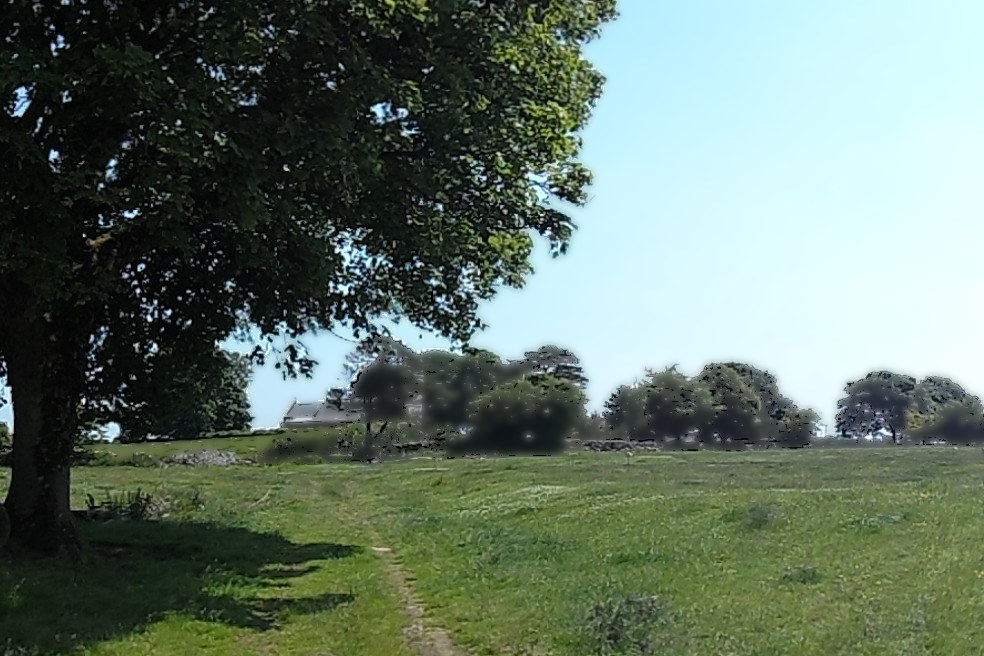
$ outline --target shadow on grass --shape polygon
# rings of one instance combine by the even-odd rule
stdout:
[[[246,529],[197,523],[133,522],[81,525],[88,549],[84,564],[75,565],[59,561],[25,561],[0,558],[0,653],[68,653],[120,636],[137,632],[172,614],[199,620],[260,631],[276,630],[282,618],[293,615],[319,613],[355,600],[350,592],[332,591],[315,597],[296,599],[277,596],[290,580],[320,569],[313,561],[342,559],[358,552],[358,547],[328,543],[295,544],[276,534],[257,533]]]

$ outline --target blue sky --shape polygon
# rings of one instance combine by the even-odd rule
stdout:
[[[567,346],[580,356],[588,377],[591,406],[598,409],[616,385],[634,381],[647,368],[679,363],[681,372],[695,373],[710,360],[743,360],[772,371],[795,402],[817,409],[828,422],[846,381],[882,367],[915,375],[945,374],[984,396],[984,358],[979,354],[983,268],[978,262],[984,223],[984,41],[984,3],[968,1],[765,2],[621,0],[621,16],[587,52],[609,81],[585,136],[584,159],[597,175],[588,206],[574,212],[579,228],[568,255],[554,261],[539,247],[533,276],[523,290],[505,290],[480,312],[491,327],[473,342],[511,359],[546,342]],[[293,399],[316,400],[341,379],[341,363],[352,345],[328,335],[307,340],[320,365],[313,380],[284,382],[273,369],[259,369],[249,391],[257,426],[274,426]],[[446,346],[443,340],[405,328],[394,333],[416,349]]]

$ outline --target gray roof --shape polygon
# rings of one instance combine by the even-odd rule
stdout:
[[[310,403],[300,403],[295,401],[285,414],[281,423],[281,427],[322,427],[333,426],[362,421],[363,415],[361,404],[356,401],[343,401],[340,409],[333,401],[322,401]],[[413,399],[407,405],[408,415],[419,415],[422,409],[422,405],[419,399]]]
[[[334,403],[324,401],[312,403],[295,403],[288,409],[283,418],[281,426],[333,426],[360,421],[362,417],[361,409],[343,403],[340,410]]]

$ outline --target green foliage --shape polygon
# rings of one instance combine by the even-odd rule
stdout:
[[[814,438],[816,425],[820,418],[815,411],[808,409],[791,408],[786,410],[778,423],[775,443],[782,447],[789,448],[799,448],[809,445]]]
[[[645,416],[646,391],[638,386],[629,386],[623,385],[618,387],[605,404],[604,419],[610,431],[620,436],[634,439],[638,439],[645,436],[646,421]]]
[[[190,368],[230,336],[261,342],[252,354],[259,364],[271,359],[285,375],[310,375],[315,364],[299,339],[313,330],[348,325],[360,336],[394,315],[462,342],[482,326],[476,310],[503,285],[520,286],[531,271],[532,233],[545,237],[554,256],[565,252],[576,226],[560,207],[584,204],[591,174],[579,159],[583,129],[605,81],[582,52],[616,14],[615,0],[560,0],[532,8],[524,3],[390,2],[279,0],[275,2],[232,1],[219,3],[7,3],[0,57],[4,63],[0,222],[0,351],[13,393],[38,405],[30,415],[48,418],[44,427],[18,422],[17,439],[25,443],[53,485],[23,484],[24,508],[49,508],[53,504],[29,497],[51,489],[55,499],[67,499],[61,467],[69,465],[80,403],[97,417],[146,400],[140,379],[157,357],[175,359],[174,371]],[[207,429],[194,417],[176,422],[181,432],[200,433]],[[50,512],[38,529],[54,530],[55,514]]]
[[[127,403],[104,415],[103,419],[117,422],[121,426],[120,443],[142,442],[148,438],[185,440],[196,439],[208,433],[222,433],[241,434],[249,429],[252,418],[249,409],[247,390],[252,373],[249,358],[239,354],[217,350],[207,358],[203,358],[191,366],[185,366],[184,357],[172,352],[160,352],[148,358],[146,375],[131,383]]]
[[[649,375],[642,387],[645,398],[644,412],[645,434],[660,441],[680,440],[691,431],[705,427],[710,418],[712,409],[706,394],[702,395],[700,382],[689,378],[671,368]]]
[[[162,464],[159,459],[147,453],[137,452],[121,456],[109,451],[94,451],[82,450],[75,463],[77,465],[91,467],[114,467],[118,466],[141,467],[158,467]]]
[[[941,408],[951,402],[964,403],[971,407],[980,408],[981,402],[979,398],[970,394],[959,384],[948,378],[940,376],[927,376],[918,382],[913,391],[914,401],[913,409],[925,415],[933,415]]]
[[[984,414],[979,401],[975,398],[948,401],[936,407],[929,416],[925,417],[921,425],[915,425],[910,414],[910,435],[917,440],[940,439],[952,444],[976,444],[984,442]]]
[[[799,409],[779,391],[775,378],[771,374],[742,363],[711,363],[692,379],[678,372],[675,366],[650,373],[637,385],[619,387],[606,403],[604,419],[612,433],[633,440],[651,440],[661,442],[665,448],[695,448],[699,445],[739,449],[767,441],[790,447],[804,446],[810,443],[818,416],[812,411]]]
[[[900,513],[884,514],[869,516],[861,516],[853,517],[846,522],[847,527],[866,533],[875,533],[880,532],[882,528],[904,522],[909,518],[906,512]]]
[[[429,351],[421,354],[419,361],[422,374],[421,391],[423,399],[423,419],[426,427],[445,427],[448,432],[454,433],[467,427],[469,422],[469,407],[477,398],[493,389],[496,385],[518,377],[518,372],[504,364],[499,356],[487,351],[473,350],[460,355],[444,351]]]
[[[915,405],[916,380],[911,376],[885,371],[870,372],[864,379],[849,382],[845,387],[846,396],[838,402],[838,412],[836,418],[836,426],[839,433],[857,438],[864,435],[882,430],[890,430],[894,442],[899,443],[902,432],[906,429],[909,410]]]
[[[726,515],[726,519],[730,522],[737,523],[747,530],[756,531],[762,530],[773,525],[780,518],[780,509],[775,503],[755,502],[747,506],[735,508]]]
[[[572,382],[583,390],[587,384],[588,380],[584,373],[578,357],[568,349],[552,345],[544,345],[535,350],[526,352],[519,364],[525,371],[536,374],[549,375]]]
[[[183,517],[203,509],[205,505],[203,494],[198,490],[188,490],[178,494],[171,494],[161,491],[153,494],[144,492],[139,487],[135,490],[116,493],[108,492],[103,500],[97,502],[93,495],[87,495],[85,515],[90,519],[99,521],[124,520],[159,520],[173,515]]]
[[[759,396],[761,409],[771,420],[778,422],[789,412],[795,408],[792,401],[781,394],[776,377],[767,371],[759,369],[746,363],[734,362],[729,362],[724,364],[738,373],[747,386]]]
[[[414,392],[412,376],[405,366],[377,360],[362,370],[353,386],[352,395],[361,402],[365,421],[366,432],[365,436],[367,449],[372,447],[372,442],[384,432],[389,422],[399,420],[407,415],[407,404]],[[382,426],[373,434],[371,426],[373,421],[382,422]]]
[[[755,391],[746,383],[738,372],[726,365],[713,363],[706,366],[696,378],[698,382],[706,387],[710,394],[714,412],[707,425],[703,429],[702,441],[706,444],[719,444],[723,446],[737,446],[745,444],[757,444],[763,436],[763,429],[761,413],[762,408],[761,401]]]
[[[530,380],[524,379],[500,385],[474,400],[471,405],[469,422],[471,429],[466,438],[453,446],[479,452],[516,453],[555,453],[563,449],[565,440],[584,417],[584,395],[578,387],[569,381],[545,376]]]
[[[787,569],[781,576],[781,580],[785,583],[789,583],[807,585],[814,585],[819,583],[822,578],[820,571],[815,565],[802,565]]]
[[[662,649],[661,630],[672,618],[665,600],[655,596],[630,596],[622,598],[609,599],[594,606],[589,613],[587,619],[587,627],[593,639],[594,652],[600,656],[619,655],[643,656],[657,653]]]

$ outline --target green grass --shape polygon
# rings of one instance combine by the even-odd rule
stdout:
[[[242,457],[255,457],[269,447],[277,440],[293,434],[307,434],[307,431],[288,431],[283,434],[201,439],[197,440],[156,441],[127,444],[95,444],[86,448],[95,453],[108,453],[124,459],[137,454],[145,454],[158,458],[181,452],[195,452],[205,450],[214,450],[231,451]]]
[[[402,605],[372,545],[394,548],[432,622],[449,630],[457,643],[475,656],[499,654],[573,656],[625,653],[631,641],[657,654],[952,655],[984,653],[984,592],[984,455],[977,449],[895,448],[782,452],[652,454],[626,459],[618,454],[582,454],[545,458],[410,460],[375,466],[345,464],[207,469],[78,468],[74,483],[75,505],[140,488],[162,496],[201,493],[205,507],[157,522],[127,522],[84,526],[92,557],[85,567],[0,562],[0,635],[34,654],[412,654],[402,638]]]

